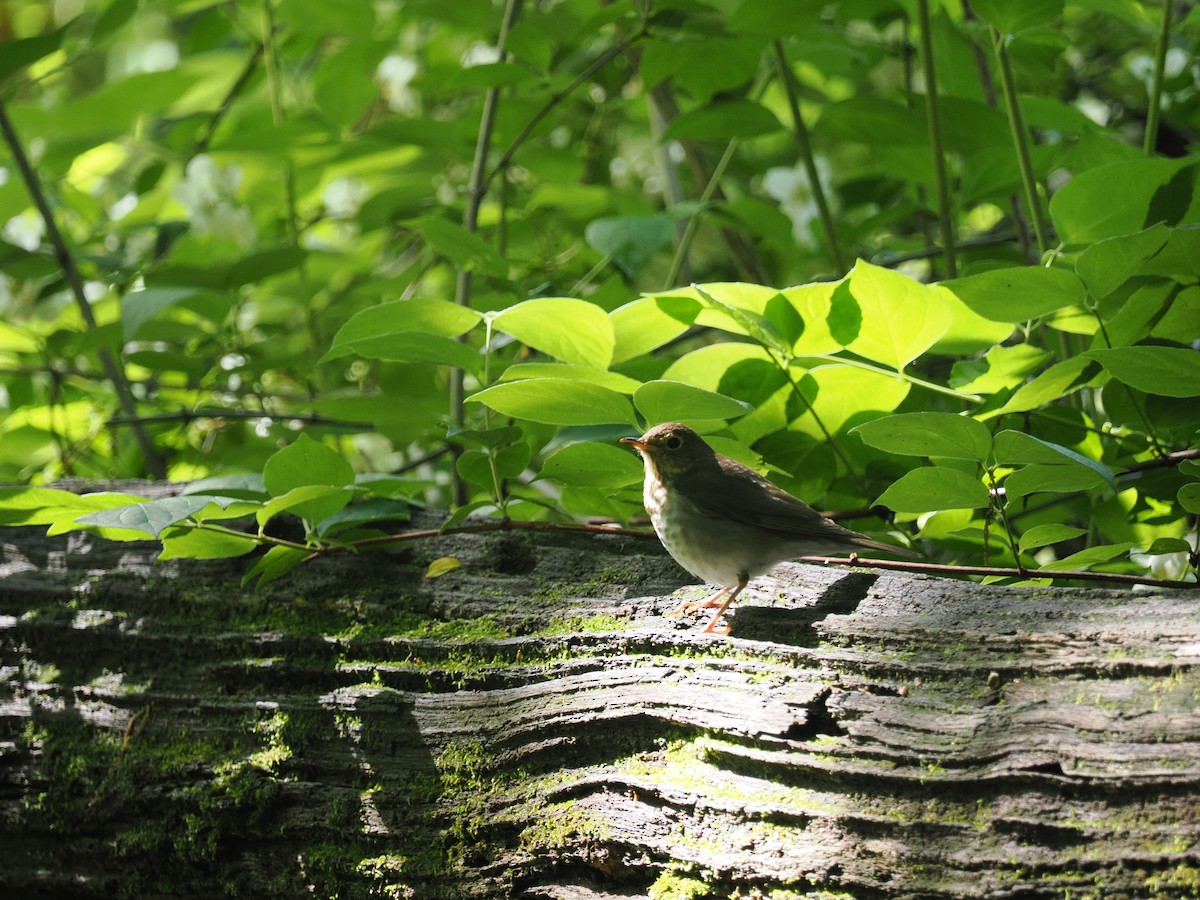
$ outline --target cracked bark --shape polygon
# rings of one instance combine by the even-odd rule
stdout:
[[[735,609],[730,640],[697,634],[699,622],[664,618],[686,576],[650,542],[624,537],[511,533],[454,536],[371,556],[323,559],[256,594],[237,586],[246,561],[152,563],[156,547],[0,530],[0,836],[6,851],[0,884],[10,896],[256,896],[599,897],[744,895],[889,897],[1176,897],[1200,895],[1200,599],[1194,592],[1022,589],[786,564],[753,585]],[[422,578],[429,560],[455,555],[463,566],[434,581]]]

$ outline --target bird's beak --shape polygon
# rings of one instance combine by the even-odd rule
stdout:
[[[645,442],[637,438],[630,437],[620,438],[620,442],[628,444],[632,446],[639,451],[644,451],[647,446]]]

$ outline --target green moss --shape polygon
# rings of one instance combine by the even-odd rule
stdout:
[[[650,887],[648,893],[649,900],[697,900],[701,898],[712,896],[712,889],[704,882],[680,873],[676,867],[668,867],[656,880]]]

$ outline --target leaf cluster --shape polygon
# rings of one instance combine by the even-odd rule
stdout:
[[[640,513],[640,463],[615,440],[661,421],[683,421],[816,506],[877,512],[863,530],[897,530],[939,562],[1007,565],[1026,575],[1091,568],[1179,579],[1194,571],[1200,495],[1196,402],[1200,388],[1200,165],[1187,152],[1199,128],[1195,11],[1175,22],[1142,2],[926,4],[701,3],[515,4],[508,28],[488,1],[333,7],[310,0],[276,0],[257,6],[85,0],[76,18],[57,22],[41,4],[18,3],[0,72],[7,155],[0,187],[0,479],[29,486],[0,493],[0,521],[163,541],[164,556],[224,557],[266,548],[250,577],[272,578],[319,551],[372,547],[419,502],[513,520],[631,519]],[[63,476],[132,477],[150,474],[192,484],[172,499],[69,493],[41,486]],[[302,534],[279,529],[282,512],[303,522]]]

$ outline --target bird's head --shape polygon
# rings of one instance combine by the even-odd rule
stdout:
[[[668,481],[714,460],[716,452],[694,431],[681,423],[664,423],[648,430],[641,438],[621,438],[622,442],[633,446],[656,471],[660,480]]]

